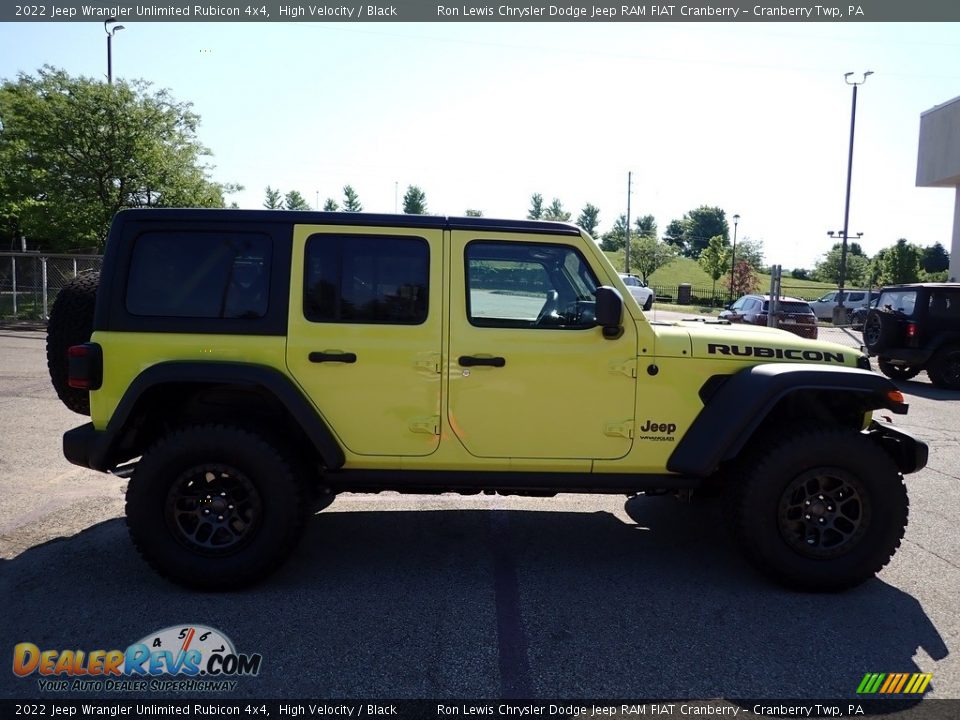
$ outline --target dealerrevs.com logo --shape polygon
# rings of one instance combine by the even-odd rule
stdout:
[[[148,635],[124,650],[43,649],[31,642],[19,642],[13,650],[13,673],[22,678],[36,677],[40,691],[115,691],[232,691],[237,687],[237,677],[255,676],[260,672],[262,655],[237,653],[233,643],[224,633],[212,628],[195,623],[169,627]]]

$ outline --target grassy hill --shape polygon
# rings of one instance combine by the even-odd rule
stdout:
[[[681,257],[653,273],[649,280],[650,284],[675,297],[677,285],[687,283],[702,291],[711,291],[714,282],[695,260],[689,258]],[[810,300],[815,300],[836,287],[820,282],[795,279],[786,275],[782,279],[783,294]],[[770,273],[758,273],[760,293],[768,293],[770,286]],[[617,269],[622,269],[624,265],[623,252],[605,253]],[[717,281],[718,292],[722,290],[729,275],[725,275]]]

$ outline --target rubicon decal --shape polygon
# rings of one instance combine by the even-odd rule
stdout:
[[[229,637],[214,628],[194,623],[169,627],[148,635],[124,649],[42,649],[33,642],[19,642],[13,649],[13,673],[19,677],[40,676],[40,690],[123,690],[162,689],[223,690],[235,688],[237,676],[257,676],[262,662],[262,655],[238,653]],[[142,682],[130,682],[131,678],[157,679],[171,676],[192,679],[203,677],[206,681],[192,682],[189,687],[180,688],[178,683],[152,683],[146,688]],[[159,685],[177,685],[167,688]]]
[[[845,361],[844,353],[817,350],[813,349],[775,348],[745,345],[746,346],[714,343],[708,343],[707,354],[730,356],[763,358],[784,359],[795,361],[800,360],[814,362],[839,363],[844,365]]]

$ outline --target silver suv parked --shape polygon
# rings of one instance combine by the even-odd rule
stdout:
[[[831,291],[815,301],[809,302],[810,307],[812,308],[818,320],[832,320],[834,308],[838,305],[839,297],[841,293],[838,291]],[[848,289],[844,291],[844,306],[852,310],[867,305],[868,291],[864,290],[854,290]]]

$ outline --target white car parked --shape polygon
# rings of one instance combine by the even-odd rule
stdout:
[[[832,320],[833,316],[833,310],[838,304],[840,291],[831,291],[815,301],[809,302],[810,306],[819,320]],[[860,290],[848,289],[844,291],[844,306],[852,310],[866,305],[868,294],[867,290]]]
[[[652,308],[655,296],[655,292],[644,283],[638,276],[630,274],[620,273],[620,276],[630,292],[637,301],[643,310],[648,311]]]

